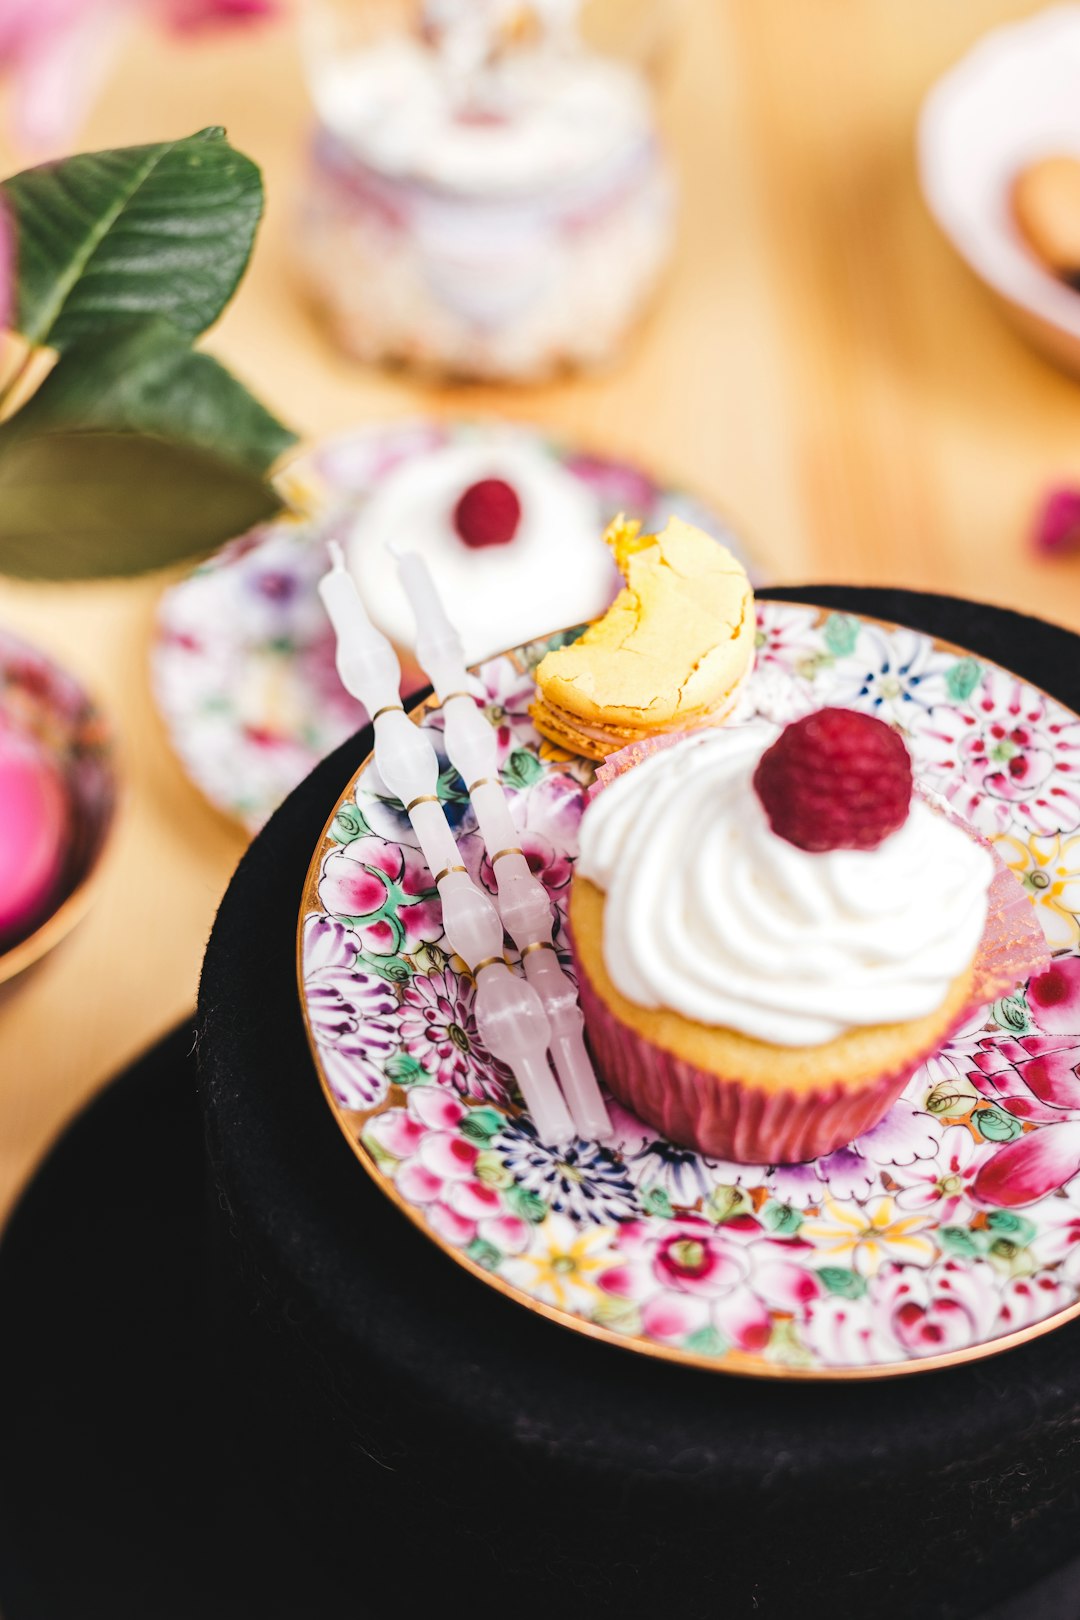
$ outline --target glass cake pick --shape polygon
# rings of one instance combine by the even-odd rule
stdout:
[[[461,639],[447,615],[424,560],[417,553],[395,553],[400,577],[417,624],[416,657],[432,683],[444,713],[446,750],[450,760],[465,782],[496,881],[501,920],[520,952],[524,971],[544,1006],[551,1029],[550,1053],[579,1136],[599,1140],[611,1134],[610,1120],[583,1039],[583,1018],[575,988],[559,962],[552,939],[555,919],[552,903],[542,883],[534,875],[518,843],[518,835],[499,776],[495,732],[470,693]]]
[[[387,790],[402,801],[442,900],[446,936],[454,952],[466,962],[476,984],[475,1011],[478,1033],[490,1052],[512,1070],[542,1142],[554,1145],[570,1141],[575,1127],[546,1057],[551,1035],[545,1008],[534,986],[514,973],[503,955],[503,923],[490,896],[473,882],[465,868],[437,792],[440,765],[429,735],[405,715],[399,695],[400,667],[391,643],[371,624],[337,542],[329,542],[332,569],[319,582],[319,592],[337,636],[337,670],[345,688],[365,706],[374,726],[376,767]]]

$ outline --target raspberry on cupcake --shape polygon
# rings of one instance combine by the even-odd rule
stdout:
[[[571,931],[589,1037],[597,1064],[616,1096],[670,1138],[716,1156],[749,1162],[790,1162],[823,1155],[876,1125],[920,1063],[938,1049],[970,1005],[995,866],[987,848],[913,791],[910,759],[901,735],[874,717],[843,709],[822,709],[778,731],[762,722],[693,734],[650,757],[606,786],[586,810],[570,905]]]

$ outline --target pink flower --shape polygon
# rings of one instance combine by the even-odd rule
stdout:
[[[1063,955],[1028,983],[1028,1009],[1046,1033],[1022,1036],[1014,1040],[982,1040],[974,1056],[977,1068],[968,1079],[1013,1116],[1038,1127],[1001,1146],[979,1171],[973,1187],[978,1198],[1000,1206],[1014,1207],[1034,1202],[1071,1180],[1080,1170],[1080,1016],[1080,959]]]
[[[900,1265],[885,1266],[872,1286],[873,1310],[878,1320],[886,1325],[899,1350],[908,1355],[925,1356],[957,1350],[985,1341],[991,1334],[1000,1306],[997,1277],[985,1260],[965,1266],[948,1260],[928,1270]]]
[[[445,1241],[459,1248],[479,1238],[505,1254],[521,1253],[530,1240],[528,1223],[504,1210],[498,1189],[485,1184],[475,1173],[480,1150],[460,1130],[469,1110],[455,1097],[438,1086],[415,1086],[410,1090],[405,1108],[388,1110],[369,1122],[364,1137],[395,1162],[392,1173],[396,1187],[407,1201],[423,1209],[429,1226]]]
[[[439,940],[443,932],[442,907],[430,872],[419,851],[388,842],[376,836],[361,837],[331,852],[325,859],[318,891],[321,905],[332,915],[350,920],[358,933],[364,949],[373,955],[390,956],[416,951],[422,944]]]
[[[944,1131],[934,1158],[919,1160],[902,1173],[905,1184],[896,1196],[897,1207],[906,1210],[933,1210],[938,1225],[963,1224],[968,1218],[975,1177],[990,1151],[988,1145],[978,1145],[969,1129],[963,1125],[954,1125]]]
[[[329,917],[314,915],[305,920],[302,959],[305,1000],[312,1031],[328,1082],[338,1102],[347,1109],[366,1110],[378,1105],[389,1088],[382,1066],[397,1048],[398,1003],[392,989],[381,978],[358,970],[356,964],[360,941],[353,931]]]
[[[150,14],[162,26],[184,31],[267,16],[274,8],[272,0],[5,0],[0,7],[0,68],[9,71],[15,88],[14,110],[17,140],[33,149],[56,149],[72,137],[96,95],[129,27],[141,15]]]
[[[476,672],[483,689],[481,707],[496,733],[500,770],[516,747],[529,744],[535,737],[528,709],[535,696],[535,686],[531,676],[518,674],[508,659],[496,658],[480,666]]]
[[[1042,1031],[1052,1035],[1074,1034],[1080,1036],[1080,959],[1074,956],[1062,956],[1053,960],[1045,970],[1031,979],[1027,987],[1026,998],[1031,1015]]]
[[[1015,822],[1040,835],[1069,831],[1080,825],[1080,723],[1042,693],[1000,670],[987,665],[965,708],[945,705],[933,710],[920,730],[922,767],[931,784],[942,790],[966,819],[989,836],[1009,829]]]
[[[760,1352],[768,1343],[772,1332],[771,1310],[798,1313],[820,1290],[815,1275],[790,1259],[797,1246],[767,1239],[754,1221],[736,1234],[729,1226],[715,1227],[702,1217],[687,1215],[661,1225],[644,1221],[624,1223],[619,1230],[619,1245],[624,1261],[598,1275],[597,1282],[602,1291],[640,1304],[643,1329],[649,1336],[668,1343],[711,1328],[740,1350]]]
[[[477,1031],[474,1009],[475,988],[471,980],[457,978],[450,970],[415,977],[405,990],[401,1012],[400,1036],[406,1051],[441,1084],[463,1095],[504,1102],[508,1096],[509,1074],[482,1044]]]
[[[799,667],[819,651],[820,642],[815,627],[816,614],[813,610],[776,603],[759,602],[756,606],[757,620],[755,666],[775,665],[790,673],[795,673]]]
[[[1064,487],[1049,491],[1040,513],[1032,539],[1033,549],[1046,555],[1057,556],[1080,548],[1080,490]]]
[[[808,1303],[799,1326],[800,1337],[822,1363],[840,1368],[959,1352],[1047,1318],[1069,1303],[1074,1292],[1049,1272],[1002,1281],[985,1259],[962,1264],[949,1258],[929,1268],[890,1263],[882,1267],[859,1299],[824,1294]]]
[[[822,1293],[809,1301],[799,1326],[799,1337],[821,1363],[828,1366],[849,1367],[894,1359],[894,1354],[883,1335],[866,1296],[854,1299],[838,1295]]]

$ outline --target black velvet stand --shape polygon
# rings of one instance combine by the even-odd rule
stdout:
[[[0,1256],[0,1314],[16,1355],[0,1392],[0,1596],[8,1620],[287,1614],[296,1620],[454,1608],[531,1616],[873,1616],[877,1620],[1075,1620],[1080,1604],[1080,1512],[1080,1322],[972,1367],[867,1384],[799,1385],[747,1381],[666,1365],[576,1335],[502,1298],[439,1254],[363,1175],[322,1098],[304,1038],[295,984],[295,936],[299,891],[328,809],[371,744],[365,732],[336,752],[291,796],[244,858],[222,905],[203,967],[198,1024],[198,1086],[209,1164],[200,1261],[191,1110],[177,1047],[157,1059],[164,1078],[147,1102],[147,1073],[99,1102],[109,1128],[86,1116],[29,1193]],[[1080,641],[1064,631],[1008,612],[907,592],[808,587],[773,594],[912,623],[995,659],[1080,708]],[[89,1561],[103,1592],[109,1578],[130,1561],[135,1585],[109,1606],[57,1602],[56,1546]],[[81,1502],[95,1531],[69,1536]],[[129,1118],[144,1113],[137,1131],[118,1123],[124,1087]]]

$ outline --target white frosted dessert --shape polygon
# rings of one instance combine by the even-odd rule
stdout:
[[[399,360],[422,368],[495,380],[532,380],[568,366],[603,363],[615,351],[655,283],[670,249],[671,183],[658,146],[646,85],[634,70],[583,49],[532,49],[510,54],[478,81],[483,88],[466,100],[446,58],[417,39],[403,36],[321,65],[312,85],[321,122],[305,197],[298,251],[309,282],[347,348],[366,360]]]
[[[767,723],[755,722],[692,736],[620,776],[593,801],[582,820],[577,874],[605,893],[602,954],[615,989],[640,1008],[666,1008],[692,1021],[783,1047],[814,1047],[852,1030],[924,1018],[941,1006],[950,985],[971,962],[984,930],[993,865],[988,851],[916,794],[904,823],[874,848],[809,852],[774,833],[752,781],[759,758],[780,732]]]
[[[416,626],[389,547],[392,543],[417,552],[426,560],[450,616],[462,636],[467,664],[598,615],[610,603],[620,583],[602,536],[602,515],[596,495],[539,445],[512,432],[494,432],[411,459],[389,473],[366,501],[353,526],[348,546],[348,563],[371,616],[401,651],[412,652]],[[510,536],[495,543],[469,544],[462,534],[458,507],[465,493],[493,479],[512,490],[519,508]]]

